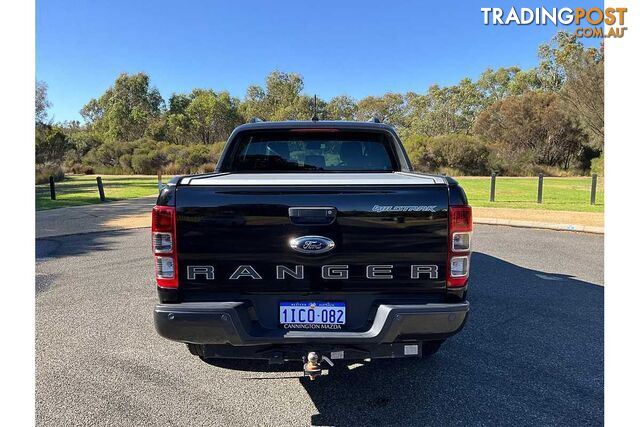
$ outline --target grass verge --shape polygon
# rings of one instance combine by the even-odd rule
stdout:
[[[62,181],[56,183],[56,200],[50,200],[50,190],[48,184],[36,185],[35,193],[37,210],[101,203],[100,201],[96,179],[96,175],[69,175]],[[103,175],[102,180],[107,201],[114,201],[156,195],[158,191],[156,176],[145,176]],[[170,177],[164,177],[162,181],[166,182]]]
[[[599,177],[597,186],[596,205],[590,205],[591,177],[551,178],[544,178],[543,185],[543,201],[540,205],[536,202],[537,198],[538,177],[532,177],[497,177],[496,183],[495,202],[489,202],[490,190],[490,177],[461,177],[456,179],[463,187],[472,206],[485,207],[531,209],[562,211],[595,212],[604,212],[604,179]]]
[[[543,189],[543,204],[536,203],[538,178],[534,177],[515,178],[507,177],[498,177],[496,183],[496,202],[489,202],[490,177],[456,177],[465,190],[472,206],[485,207],[531,209],[562,211],[597,212],[604,212],[604,181],[601,177],[598,182],[596,205],[589,205],[591,181],[591,177],[555,178],[545,178]],[[96,175],[69,175],[64,181],[56,183],[57,200],[51,200],[48,184],[36,185],[36,210],[100,203],[96,180]],[[104,175],[102,177],[107,200],[111,201],[148,196],[157,194],[157,176]],[[170,177],[164,177],[165,183]]]

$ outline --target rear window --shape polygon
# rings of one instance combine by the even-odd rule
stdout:
[[[326,172],[339,171],[370,172],[390,172],[398,169],[392,149],[392,142],[387,134],[375,132],[355,132],[327,130],[318,131],[294,129],[290,131],[248,132],[240,135],[231,154],[231,160],[224,165],[224,170],[242,172],[270,171],[287,172]]]

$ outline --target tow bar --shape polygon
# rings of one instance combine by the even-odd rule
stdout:
[[[318,376],[322,375],[321,361],[325,361],[331,368],[335,364],[326,356],[322,356],[321,360],[316,352],[309,352],[306,359],[307,361],[303,365],[304,375],[309,377],[312,382]]]

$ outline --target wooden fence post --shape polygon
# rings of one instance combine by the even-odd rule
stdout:
[[[161,170],[157,172],[158,187],[158,191],[161,192],[163,187],[162,176]]]
[[[50,192],[50,196],[51,200],[56,200],[55,182],[53,176],[50,176],[49,179]]]
[[[597,174],[592,174],[591,193],[590,202],[591,206],[596,204],[596,199],[597,179]]]
[[[101,202],[107,201],[106,200],[103,186],[102,179],[99,175],[96,179],[98,187],[100,198]]]
[[[496,174],[494,171],[491,175],[490,194],[490,202],[494,202],[495,200],[495,190],[496,178]]]
[[[539,173],[538,178],[538,186],[537,199],[537,203],[540,204],[542,203],[543,183],[543,173]]]

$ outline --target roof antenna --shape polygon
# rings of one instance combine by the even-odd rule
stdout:
[[[317,115],[317,97],[318,96],[314,95],[313,108],[313,114],[311,120],[314,121],[318,121],[319,119]]]

